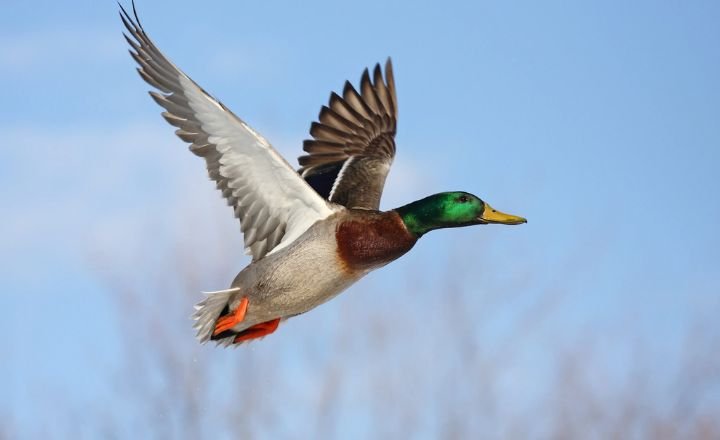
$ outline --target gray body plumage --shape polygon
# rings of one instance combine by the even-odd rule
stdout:
[[[245,319],[238,331],[255,324],[279,317],[288,317],[303,313],[329,300],[360,278],[365,273],[349,272],[344,269],[338,255],[334,221],[321,221],[313,225],[308,231],[282,251],[268,256],[243,269],[233,281],[232,286],[241,289],[231,300],[230,309],[234,308],[242,296],[247,296],[251,301]]]
[[[245,317],[233,330],[239,332],[260,323],[279,318],[285,319],[306,312],[331,299],[370,271],[348,271],[339,258],[335,233],[338,219],[347,217],[349,211],[336,214],[325,221],[317,222],[295,241],[279,252],[270,254],[246,267],[236,276],[229,290],[211,294],[201,305],[196,316],[198,333],[197,338],[203,342],[209,339],[213,329],[212,325],[226,305],[232,310],[236,308],[243,297],[248,297],[249,303]],[[213,295],[220,295],[213,310],[204,307],[213,308]],[[231,337],[218,342],[222,344],[232,341]]]

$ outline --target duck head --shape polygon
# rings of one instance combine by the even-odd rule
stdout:
[[[525,218],[504,213],[495,209],[475,195],[465,192],[459,191],[455,192],[446,192],[435,194],[395,209],[402,219],[407,229],[418,237],[434,229],[449,228],[492,223],[512,225],[522,224],[528,222]]]

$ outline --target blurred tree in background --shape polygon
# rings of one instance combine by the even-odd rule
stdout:
[[[617,363],[600,354],[595,346],[600,334],[578,334],[568,345],[543,332],[568,293],[563,281],[540,284],[542,278],[530,268],[501,264],[473,249],[427,261],[421,252],[409,264],[382,270],[383,276],[370,276],[329,304],[282,324],[277,332],[263,340],[231,350],[199,345],[194,339],[189,316],[200,291],[224,287],[243,264],[236,244],[221,239],[222,233],[206,227],[205,232],[177,237],[177,247],[133,255],[129,272],[112,260],[96,264],[101,278],[108,284],[117,307],[117,325],[123,342],[118,364],[104,366],[113,390],[108,400],[84,409],[60,404],[54,410],[68,412],[68,425],[49,432],[39,419],[35,434],[73,438],[242,439],[263,438],[502,438],[605,439],[611,438],[700,439],[720,438],[720,368],[719,335],[712,316],[698,313],[697,327],[686,330],[684,348],[675,359],[658,360],[645,352],[641,342],[634,342],[631,322],[618,332],[626,338],[617,340]],[[2,438],[14,438],[12,424],[7,423]],[[582,270],[582,263],[567,261],[574,270]],[[198,231],[190,219],[186,231]]]

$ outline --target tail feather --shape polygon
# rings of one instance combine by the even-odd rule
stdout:
[[[207,297],[202,301],[194,306],[195,312],[191,317],[196,321],[193,326],[197,331],[196,337],[201,343],[205,343],[211,338],[215,325],[216,321],[230,300],[231,295],[239,291],[239,288],[232,288],[230,289],[212,292],[203,292]],[[225,338],[231,340],[232,342],[232,338]]]

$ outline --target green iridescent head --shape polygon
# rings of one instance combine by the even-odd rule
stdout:
[[[513,225],[527,222],[525,218],[502,213],[496,210],[476,196],[466,192],[445,192],[432,195],[396,209],[408,229],[418,237],[434,229],[468,226],[479,224],[497,223]]]

